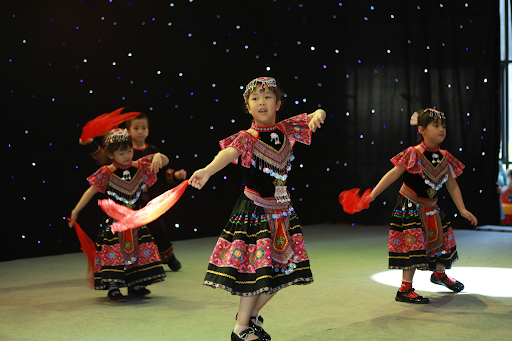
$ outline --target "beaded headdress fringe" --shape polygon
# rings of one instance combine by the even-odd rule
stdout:
[[[260,91],[262,93],[266,92],[267,87],[269,91],[273,91],[275,92],[277,88],[276,80],[274,78],[270,77],[260,77],[254,79],[246,85],[245,91],[243,95],[244,99],[247,99],[250,93],[256,91],[257,85],[262,83],[262,87]]]
[[[123,142],[128,141],[129,137],[129,135],[126,129],[123,129],[117,128],[112,130],[105,136],[103,144],[107,145],[111,144],[115,142]]]

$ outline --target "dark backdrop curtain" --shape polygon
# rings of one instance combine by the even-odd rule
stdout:
[[[443,146],[466,165],[465,173],[458,179],[467,208],[479,218],[480,224],[499,224],[498,199],[495,188],[499,142],[499,32],[498,1],[448,1],[444,3],[428,1],[261,1],[256,4],[239,1],[175,1],[174,6],[162,1],[103,2],[59,1],[2,2],[0,6],[2,35],[2,89],[4,129],[2,149],[4,157],[2,178],[7,194],[3,212],[1,260],[79,251],[77,238],[64,221],[88,185],[84,179],[98,168],[77,144],[83,124],[96,116],[122,106],[145,111],[151,121],[149,141],[169,156],[173,168],[186,168],[189,174],[208,163],[219,150],[217,141],[249,126],[250,118],[244,111],[241,88],[254,77],[268,75],[275,77],[287,94],[280,115],[281,119],[305,112],[313,112],[319,105],[328,112],[327,124],[314,135],[311,147],[298,145],[289,184],[294,205],[304,225],[324,222],[387,225],[400,183],[396,182],[365,211],[352,216],[343,213],[336,199],[341,190],[355,187],[370,188],[392,167],[389,159],[415,142],[416,130],[408,124],[410,115],[416,109],[434,106],[447,114],[448,134]],[[164,216],[172,240],[220,234],[243,187],[239,168],[231,164],[212,178],[201,192],[190,188],[172,210]],[[101,215],[93,200],[80,215],[79,220],[93,236]],[[471,228],[459,216],[446,190],[440,191],[440,204],[457,228]]]

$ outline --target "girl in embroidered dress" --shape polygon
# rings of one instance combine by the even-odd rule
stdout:
[[[458,258],[454,236],[450,222],[445,220],[446,216],[437,205],[437,191],[445,184],[461,215],[476,226],[477,218],[465,208],[460,189],[455,178],[462,174],[464,165],[445,150],[440,150],[440,143],[444,141],[446,134],[445,113],[429,108],[414,113],[411,118],[411,125],[417,125],[420,144],[408,148],[391,159],[394,166],[380,181],[367,198],[372,201],[383,191],[403,174],[403,182],[392,215],[389,234],[389,269],[403,269],[403,281],[395,297],[396,301],[412,303],[429,303],[429,299],[416,294],[412,286],[413,277],[416,269],[433,271],[430,282],[445,286],[455,292],[461,292],[464,288],[463,284],[445,274],[445,269],[449,269]]]
[[[96,256],[94,264],[94,285],[96,290],[108,290],[108,299],[116,303],[126,300],[118,288],[127,286],[129,295],[145,296],[151,292],[144,286],[164,280],[165,275],[156,245],[146,226],[115,233],[111,232],[108,218],[106,225],[99,232],[96,243]],[[133,161],[133,150],[132,141],[126,129],[113,129],[104,139],[105,148],[103,156],[107,162],[108,158],[113,160],[112,164],[102,167],[87,179],[91,185],[86,191],[72,212],[69,224],[71,228],[77,219],[79,213],[93,197],[98,192],[104,193],[114,201],[130,208],[138,207],[138,200],[143,190],[148,186],[152,186],[157,180],[156,173],[169,162],[165,155],[158,153]]]
[[[313,280],[299,220],[292,206],[285,184],[294,158],[292,148],[296,141],[309,145],[311,141],[311,134],[324,123],[326,112],[320,109],[311,114],[302,114],[276,123],[276,113],[280,108],[282,95],[274,79],[269,77],[259,77],[250,82],[245,89],[244,96],[247,109],[254,119],[250,129],[240,132],[220,141],[221,150],[213,161],[206,167],[195,172],[189,180],[189,184],[196,188],[201,189],[211,176],[232,162],[236,164],[240,161],[246,186],[235,207],[228,222],[220,236],[210,259],[208,269],[203,284],[216,288],[221,288],[241,297],[236,324],[230,340],[270,340],[270,336],[261,327],[263,320],[259,314],[260,309],[282,288],[296,284],[310,284]]]

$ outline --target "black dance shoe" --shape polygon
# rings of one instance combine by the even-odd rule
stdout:
[[[463,290],[464,289],[464,285],[460,282],[456,280],[455,281],[453,285],[448,285],[443,282],[448,278],[446,275],[443,278],[439,279],[432,273],[430,280],[431,282],[435,284],[442,285],[457,293]]]
[[[133,287],[129,287],[128,290],[128,294],[130,295],[137,296],[141,297],[149,295],[152,292],[144,287],[139,287],[139,289],[134,289]]]
[[[254,330],[254,334],[259,337],[259,340],[266,341],[271,341],[271,336],[260,326],[256,325],[253,321],[253,319],[258,323],[261,325],[264,321],[262,316],[258,315],[259,316],[251,316],[249,323],[249,327],[253,329]],[[236,320],[238,315],[238,313],[235,318]]]
[[[261,325],[264,323],[263,317],[259,315],[257,316],[251,316],[249,326],[256,330],[256,334],[261,340],[270,341],[271,339],[270,335],[260,326],[256,325],[256,323],[252,321],[254,320]]]
[[[122,295],[119,289],[112,289],[114,290],[109,290],[107,297],[108,300],[112,302],[122,302],[126,301],[126,300],[125,296]]]
[[[395,299],[395,301],[418,304],[427,304],[431,301],[427,298],[425,298],[421,296],[414,298],[407,296],[408,293],[413,291],[416,289],[413,288],[403,291],[398,290]]]
[[[172,271],[178,271],[182,267],[181,263],[177,259],[173,253],[170,257],[167,263],[169,267]]]
[[[246,339],[249,334],[253,334],[258,336],[253,328],[249,327],[247,329],[237,334],[233,331],[231,335],[231,341],[241,341],[246,340]],[[262,338],[260,338],[256,340],[260,340]]]

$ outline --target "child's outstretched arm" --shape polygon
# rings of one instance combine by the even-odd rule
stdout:
[[[190,185],[196,188],[201,189],[205,184],[211,176],[228,165],[229,163],[238,158],[242,154],[238,150],[232,147],[228,147],[218,153],[214,160],[204,168],[195,171],[189,180],[189,185]]]
[[[476,226],[478,222],[477,218],[470,212],[466,209],[464,203],[461,192],[456,179],[452,178],[451,174],[449,174],[449,178],[447,182],[446,181],[446,186],[457,208],[462,216],[470,221],[472,225]]]
[[[326,116],[326,112],[322,109],[317,109],[316,111],[308,115],[308,123],[309,129],[313,132],[315,132],[317,128],[321,128],[321,124],[323,124],[325,120]]]
[[[84,141],[80,138],[79,140],[79,144],[86,148],[89,154],[96,162],[100,163],[104,151],[103,149],[99,144],[94,141],[94,139],[90,138]]]
[[[157,173],[158,171],[169,163],[169,161],[168,157],[161,153],[156,153],[153,158],[153,160],[150,168],[153,172]]]
[[[372,201],[381,193],[401,176],[406,169],[405,167],[401,165],[397,165],[392,169],[385,174],[371,193],[371,201]]]
[[[98,193],[97,189],[93,186],[91,185],[85,192],[71,213],[71,219],[68,224],[69,227],[72,228],[78,217],[79,212],[84,208],[96,193]]]

